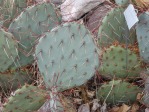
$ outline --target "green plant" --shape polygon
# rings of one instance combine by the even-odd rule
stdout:
[[[89,31],[83,25],[75,23],[67,23],[65,24],[55,28],[50,32],[45,33],[41,38],[36,48],[36,53],[38,64],[39,69],[41,73],[46,84],[47,88],[51,88],[54,86],[56,86],[59,92],[60,91],[65,90],[73,87],[82,85],[83,84],[93,76],[95,72],[99,65],[98,52],[99,54],[99,52]]]
[[[25,54],[29,56],[34,53],[34,48],[38,41],[40,36],[45,32],[50,30],[54,27],[58,25],[60,22],[60,18],[55,8],[52,4],[48,2],[45,2],[40,4],[34,5],[25,9],[10,25],[9,27],[9,31],[15,36],[15,38],[19,43],[19,49],[25,53]]]
[[[12,96],[9,98],[7,104],[6,102],[2,111],[5,112],[28,112],[32,111],[30,112],[36,111],[45,103],[47,99],[47,95],[46,91],[39,88],[35,86],[30,85],[26,85],[21,88],[15,91],[14,96]]]
[[[10,91],[16,90],[18,88],[26,83],[31,84],[29,83],[33,82],[34,76],[33,78],[33,73],[26,69],[27,70],[22,70],[8,71],[4,73],[0,73],[0,91],[7,93]]]
[[[149,63],[149,46],[148,48],[149,44],[149,30],[148,32],[149,26],[149,12],[146,12],[142,14],[139,16],[139,22],[136,27],[137,38],[139,46],[140,56],[146,63]]]
[[[132,103],[136,101],[136,98],[137,94],[141,92],[142,90],[137,86],[121,80],[114,80],[112,81],[111,81],[107,83],[102,85],[99,89],[97,93],[97,97],[102,101],[105,103],[109,103],[114,105],[116,104],[120,104],[124,103],[127,104]]]
[[[27,6],[32,5],[28,3],[27,0],[0,0],[0,20],[4,21],[4,22],[3,26],[7,28],[8,28],[13,19],[15,19]],[[34,0],[31,1],[34,2]]]
[[[2,29],[0,29],[0,37],[1,35],[0,40],[0,53],[1,51],[0,58],[0,72],[2,72],[6,71],[9,67],[11,65],[14,63],[16,66],[15,61],[16,56],[17,58],[18,52],[18,46],[17,42],[12,38],[14,38],[12,34],[9,33]]]
[[[116,4],[122,6],[127,6],[128,5],[130,0],[115,0]]]
[[[139,57],[134,53],[128,49],[127,50],[124,48],[120,46],[111,46],[108,48],[106,48],[101,57],[103,63],[101,64],[100,69],[101,74],[106,77],[115,78],[113,77],[118,78],[131,78],[138,77],[140,72],[142,69],[141,70],[141,65],[139,59]]]
[[[107,14],[102,21],[102,25],[100,25],[98,33],[98,42],[100,47],[102,48],[107,47],[113,44],[113,42],[117,41],[117,42],[121,43],[134,44],[136,40],[136,36],[135,31],[133,28],[130,32],[129,30],[125,20],[123,12],[124,12],[124,9],[122,8],[113,8],[113,10],[112,10],[108,13]]]
[[[23,68],[27,66],[32,65],[34,61],[34,57],[32,55],[28,56],[25,55],[25,53],[22,53],[21,50],[20,52],[18,48],[18,54],[14,61],[15,63],[16,64],[13,63],[10,67],[9,65],[9,70],[15,70],[19,68]]]

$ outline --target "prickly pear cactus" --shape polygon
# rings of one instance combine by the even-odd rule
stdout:
[[[57,12],[52,4],[48,2],[47,3],[43,2],[45,3],[38,4],[28,8],[17,17],[11,24],[9,28],[9,31],[13,34],[20,44],[19,43],[19,48],[28,55],[31,55],[34,50],[34,48],[39,39],[39,38],[42,33],[52,29],[54,27],[59,24],[60,20],[60,18],[58,16]]]
[[[144,12],[146,13],[141,14],[139,18],[139,22],[136,27],[137,38],[139,46],[140,55],[145,62],[148,63],[149,63],[149,30],[148,32],[149,28],[149,12]]]
[[[4,25],[3,23],[4,27],[8,28],[12,20],[18,16],[26,7],[34,3],[34,0],[32,0],[32,3],[26,0],[0,0],[0,20],[4,20]]]
[[[22,52],[18,51],[18,56],[15,58],[15,64],[14,63],[9,67],[9,69],[14,70],[19,68],[23,68],[30,65],[33,64],[34,61],[34,57],[31,54],[30,56],[27,56],[24,54]],[[16,64],[16,65],[15,65]]]
[[[129,4],[129,0],[115,0],[116,4],[121,6],[125,6]]]
[[[104,18],[102,21],[102,25],[100,27],[98,33],[98,35],[99,39],[98,37],[99,46],[102,47],[106,47],[110,45],[115,41],[119,42],[120,43],[126,43],[131,44],[135,42],[136,38],[135,30],[133,28],[130,32],[129,30],[125,20],[123,12],[124,12],[124,9],[122,8],[115,8],[109,12]]]
[[[98,50],[93,41],[92,36],[88,30],[82,25],[75,23],[67,23],[63,25],[58,27],[57,27],[50,32],[45,33],[41,38],[36,48],[36,53],[38,64],[39,69],[48,88],[52,87],[53,86],[57,86],[58,90],[63,90],[74,87],[75,86],[80,86],[93,76],[95,72],[99,65],[98,52]]]
[[[8,69],[8,67],[14,63],[14,65],[16,65],[15,62],[16,61],[14,61],[18,54],[18,49],[17,51],[18,46],[17,42],[13,40],[13,35],[7,32],[2,29],[0,29],[0,54],[1,52],[0,57],[0,72],[3,72]]]
[[[16,69],[16,71],[1,73],[0,74],[0,90],[5,91],[3,92],[8,92],[16,89],[22,85],[26,84],[25,83],[29,84],[34,80],[33,73],[28,70],[24,71],[26,70],[19,70],[17,71]]]
[[[103,62],[103,63],[100,67],[100,71],[103,76],[112,78],[116,77],[114,78],[133,78],[139,76],[140,71],[142,70],[141,67],[140,62],[137,55],[128,49],[127,50],[124,48],[120,46],[110,46],[110,47],[106,49],[103,53],[101,58]]]
[[[113,80],[106,84],[103,84],[99,89],[97,93],[97,96],[100,100],[105,102],[108,103],[115,105],[115,104],[119,104],[126,103],[124,104],[132,103],[136,101],[136,97],[139,92],[140,94],[142,90],[137,86],[120,80]]]
[[[4,21],[3,26],[6,26],[4,25],[8,23],[9,20],[10,22],[10,17],[12,10],[12,6],[13,2],[10,0],[0,0],[0,21]]]
[[[37,87],[30,85],[26,85],[21,88],[15,91],[15,95],[10,97],[9,100],[4,106],[3,112],[31,112],[36,111],[45,103],[47,99],[46,97],[47,95],[45,90],[42,90]]]

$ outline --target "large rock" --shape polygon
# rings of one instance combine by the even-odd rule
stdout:
[[[63,21],[72,21],[78,19],[83,15],[88,12],[92,9],[94,8],[105,1],[106,0],[99,0],[101,1],[97,0],[66,0],[61,6],[61,12]]]
[[[86,15],[84,18],[84,22],[86,27],[93,33],[96,38],[98,34],[98,30],[100,26],[102,23],[103,18],[105,17],[110,10],[113,10],[111,9],[115,6],[114,5],[108,2],[103,2],[105,3],[101,3],[98,7],[95,8],[87,14]]]

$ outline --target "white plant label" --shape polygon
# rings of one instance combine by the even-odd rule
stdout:
[[[133,5],[131,3],[124,12],[124,15],[129,29],[130,30],[139,20],[137,16],[137,14]]]

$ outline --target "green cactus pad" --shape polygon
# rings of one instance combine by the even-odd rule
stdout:
[[[45,103],[47,99],[46,97],[47,95],[45,90],[41,90],[40,88],[30,85],[26,85],[21,88],[15,91],[15,95],[10,97],[8,103],[7,102],[4,106],[3,112],[31,112],[36,111]]]
[[[12,0],[0,0],[0,21],[1,21],[5,22],[3,24],[3,26],[7,25],[6,26],[9,24],[11,16],[10,16],[13,8],[12,5],[13,7],[12,3],[13,4]]]
[[[129,4],[129,0],[115,0],[116,4],[122,6],[127,6]]]
[[[24,85],[26,83],[30,84],[34,79],[33,75],[34,74],[27,70],[25,71],[19,70],[17,71],[5,73],[0,73],[0,90],[7,92],[5,91],[11,91],[16,89],[22,85]]]
[[[33,1],[35,0],[32,0],[32,3],[30,3],[26,0],[0,0],[0,20],[3,20],[4,22],[3,26],[7,28],[8,28],[12,20],[18,16],[25,8],[35,2]]]
[[[94,43],[94,41],[92,38],[92,36],[86,28],[82,25],[75,23],[67,23],[63,25],[58,27],[57,27],[50,32],[45,33],[45,35],[41,37],[39,43],[36,48],[36,53],[38,64],[39,69],[42,75],[47,86],[48,87],[57,86],[59,90],[63,90],[74,87],[75,86],[79,86],[86,82],[93,76],[95,72],[99,65],[98,52],[98,50]]]
[[[123,12],[124,12],[124,9],[120,8],[115,8],[109,12],[104,18],[102,21],[102,24],[99,29],[98,34],[98,38],[99,36],[98,41],[99,45],[101,48],[106,47],[110,45],[114,42],[116,41],[120,43],[124,43],[133,44],[136,40],[136,36],[135,31],[133,28],[130,32],[129,30],[125,20]]]
[[[128,49],[126,50],[127,49],[120,47],[122,46],[110,46],[110,48],[108,48],[103,52],[102,57],[102,59],[101,57],[103,63],[100,67],[100,71],[102,75],[107,77],[114,78],[114,77],[117,78],[129,78],[133,77],[133,78],[138,76],[141,70],[140,60],[139,62],[138,57],[135,53],[134,53]]]
[[[139,22],[136,27],[137,38],[139,46],[140,55],[142,58],[146,63],[149,63],[149,12],[144,12],[146,13],[141,14],[139,18]]]
[[[103,84],[99,89],[97,93],[98,100],[99,98],[101,101],[105,101],[107,103],[113,104],[112,105],[125,103],[126,104],[132,103],[136,101],[136,97],[139,92],[140,94],[142,90],[137,86],[135,85],[129,84],[131,83],[120,81],[122,80],[118,80],[114,81],[114,80],[106,84]]]
[[[14,63],[16,62],[14,61],[18,54],[17,47],[18,49],[18,45],[13,39],[13,38],[12,34],[11,34],[7,32],[2,29],[0,29],[0,72],[3,72],[8,69],[8,67]]]
[[[12,70],[13,70],[27,66],[31,65],[31,63],[32,65],[34,61],[34,57],[32,55],[28,56],[27,56],[21,52],[19,50],[18,55],[15,60],[16,67],[14,64],[14,63],[8,68]]]
[[[31,54],[34,50],[34,48],[39,39],[39,38],[42,33],[52,29],[54,27],[58,25],[60,21],[60,18],[59,18],[54,6],[51,3],[47,2],[49,3],[44,3],[35,5],[26,9],[25,10],[25,11],[20,14],[17,19],[14,20],[11,24],[9,28],[9,31],[12,32],[20,44],[19,45],[19,49],[20,49],[28,55]]]

